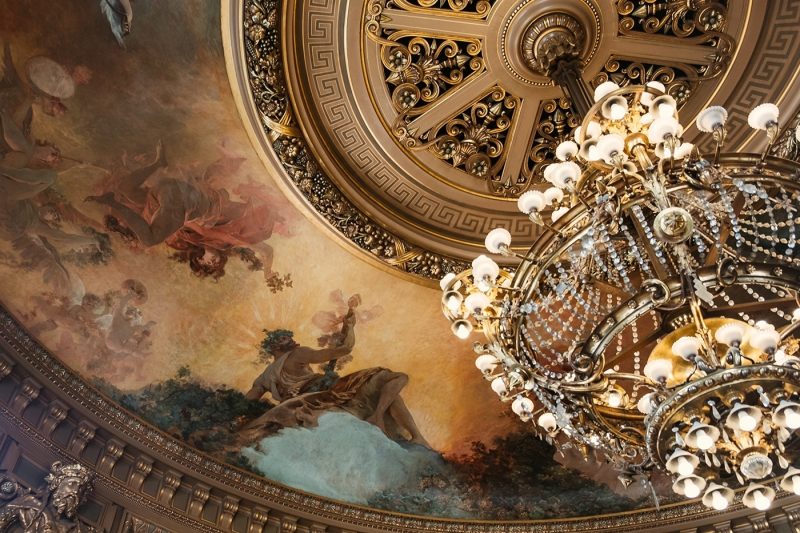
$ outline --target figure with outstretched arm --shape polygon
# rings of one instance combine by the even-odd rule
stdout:
[[[280,404],[243,428],[249,440],[253,440],[272,425],[280,427],[305,426],[314,426],[322,413],[331,410],[343,410],[379,428],[391,438],[403,437],[414,443],[430,447],[422,435],[400,394],[409,381],[406,374],[382,368],[372,368],[358,371],[339,378],[329,389],[317,391],[314,386],[324,377],[313,371],[311,365],[328,363],[350,354],[355,344],[354,328],[357,316],[351,307],[344,319],[341,344],[335,347],[317,349],[301,346],[294,341],[292,332],[287,330],[275,330],[268,333],[263,346],[274,358],[263,373],[257,377],[246,396],[249,400],[259,400],[267,393]]]
[[[226,263],[231,256],[237,257],[249,264],[251,270],[262,270],[267,279],[275,273],[271,271],[273,251],[264,241],[272,236],[274,225],[282,220],[272,205],[247,197],[240,201],[231,199],[227,190],[214,184],[220,172],[235,172],[242,160],[228,157],[209,165],[206,175],[198,178],[176,179],[163,172],[156,177],[157,172],[168,167],[163,146],[159,143],[154,161],[125,175],[118,177],[105,193],[85,199],[106,206],[109,212],[105,222],[109,230],[119,233],[131,244],[148,247],[164,244],[175,251],[171,258],[188,263],[194,275],[218,279],[224,275]]]

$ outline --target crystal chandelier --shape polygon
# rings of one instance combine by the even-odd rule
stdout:
[[[748,508],[768,509],[778,489],[800,494],[800,471],[792,465],[800,456],[796,431],[800,426],[800,360],[796,333],[800,327],[800,257],[794,252],[800,232],[800,164],[768,155],[779,134],[778,107],[761,103],[748,115],[749,126],[767,135],[767,146],[762,154],[724,153],[727,113],[721,106],[708,107],[696,119],[697,130],[711,137],[709,154],[684,141],[675,100],[659,82],[623,87],[607,81],[596,88],[592,103],[578,73],[555,61],[552,68],[584,119],[573,138],[558,145],[555,161],[542,172],[550,188],[527,191],[518,198],[518,208],[543,230],[527,252],[514,251],[509,231],[497,227],[484,240],[489,254],[503,255],[519,263],[512,269],[503,269],[488,255],[477,256],[469,270],[442,278],[442,308],[456,336],[465,340],[474,330],[485,334],[486,343],[476,343],[476,365],[493,389],[536,434],[562,448],[573,446],[587,454],[592,448],[612,462],[625,485],[658,469],[671,476],[673,492],[721,511],[739,497]]]

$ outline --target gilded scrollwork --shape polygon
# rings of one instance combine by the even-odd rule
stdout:
[[[620,16],[619,28],[622,33],[627,33],[639,31],[652,34],[659,33],[683,37],[694,37],[699,35],[722,32],[726,26],[728,14],[727,0],[617,0],[616,5],[617,12]]]
[[[474,39],[463,40],[417,35],[408,31],[391,32],[384,37],[370,33],[371,37],[381,44],[381,59],[384,69],[386,85],[390,92],[392,102],[396,111],[406,120],[424,113],[429,107],[451,89],[461,84],[469,78],[485,70],[485,63],[481,55],[482,49],[481,41]]]
[[[518,99],[499,87],[495,87],[492,91],[455,116],[439,127],[423,134],[411,146],[417,150],[427,149],[437,157],[462,170],[478,178],[490,180],[501,172],[505,158],[504,154],[506,137],[511,124]]]
[[[281,53],[279,31],[279,2],[272,0],[248,0],[245,7],[244,36],[249,82],[255,104],[261,114],[262,123],[272,142],[272,148],[293,183],[317,213],[348,240],[390,266],[425,278],[438,279],[446,272],[457,272],[467,267],[464,262],[417,247],[385,230],[356,208],[339,190],[318,166],[293,118],[283,75],[283,59]],[[380,20],[383,3],[373,2],[370,12],[375,21]],[[448,52],[444,51],[439,56],[446,57]],[[423,45],[415,43],[413,49]]]
[[[673,65],[669,66],[622,59],[612,57],[605,64],[603,70],[593,78],[592,84],[596,86],[606,81],[612,81],[621,86],[627,86],[633,84],[644,84],[651,81],[658,81],[666,87],[666,92],[674,97],[679,106],[683,105],[701,82],[705,71],[704,66],[680,65]]]
[[[392,7],[412,11],[434,13],[441,13],[453,16],[458,16],[474,18],[486,18],[496,0],[391,0],[387,3]]]

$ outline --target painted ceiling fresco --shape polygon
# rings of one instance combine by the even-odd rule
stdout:
[[[609,470],[568,457],[556,457],[551,446],[530,437],[521,422],[512,420],[474,367],[470,343],[456,340],[439,314],[439,292],[382,271],[334,243],[283,196],[249,144],[230,91],[221,41],[219,7],[209,0],[166,1],[3,0],[0,5],[3,74],[0,89],[0,299],[46,347],[127,408],[167,432],[216,457],[301,490],[372,507],[433,516],[497,518],[545,518],[604,513],[651,505],[641,486],[624,493]]]

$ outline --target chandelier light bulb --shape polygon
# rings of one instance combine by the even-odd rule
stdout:
[[[643,105],[647,106],[651,106],[654,99],[659,96],[647,91],[642,92],[640,100]],[[644,84],[649,88],[656,90],[662,93],[666,92],[666,88],[663,83],[656,81],[651,81]]]
[[[697,432],[696,439],[697,447],[701,450],[705,451],[711,448],[714,444],[714,442],[710,435],[704,430],[700,430]]]
[[[786,421],[786,427],[790,429],[796,429],[800,428],[800,411],[795,408],[788,408],[785,413]]]
[[[574,132],[574,139],[577,144],[581,145],[585,142],[596,138],[602,134],[602,126],[596,121],[590,121],[586,127],[585,132],[583,129],[583,124],[577,127]]]
[[[656,118],[650,125],[648,129],[648,138],[652,144],[656,144],[664,142],[671,137],[677,137],[679,130],[679,122],[673,118]]]
[[[651,359],[645,366],[643,371],[644,375],[653,381],[659,383],[666,381],[672,375],[672,363],[667,359]]]
[[[751,332],[748,342],[755,349],[765,352],[771,352],[775,350],[780,340],[780,333],[774,329],[758,327]]]
[[[581,145],[579,153],[580,157],[585,160],[591,162],[596,161],[600,159],[599,153],[597,149],[597,138],[593,138],[584,141]]]
[[[488,233],[485,239],[485,248],[491,253],[496,254],[500,254],[509,249],[511,244],[511,234],[506,228],[495,228]]]
[[[491,381],[491,387],[494,392],[499,396],[504,396],[507,391],[507,387],[505,381],[503,377],[497,377]]]
[[[678,473],[685,476],[694,473],[694,467],[691,462],[684,458],[680,458],[678,462]]]
[[[716,128],[723,127],[727,121],[728,115],[727,111],[724,107],[718,106],[711,106],[702,111],[698,116],[695,123],[699,131],[706,133],[712,133]]]
[[[451,281],[456,278],[456,274],[451,272],[446,274],[441,278],[440,282],[440,286],[443,291],[446,290]]]
[[[677,108],[677,101],[671,96],[667,94],[654,97],[649,107],[650,111],[655,117],[657,119],[674,119]]]
[[[701,340],[694,336],[685,336],[678,339],[673,343],[672,348],[673,354],[682,358],[688,360],[698,355],[702,344]]]
[[[484,282],[490,290],[500,273],[500,269],[499,265],[486,255],[481,255],[472,260],[472,274],[476,284],[480,286],[481,290],[487,291],[487,287],[481,286],[481,282]]]
[[[554,168],[549,174],[545,172],[545,179],[547,179],[554,185],[562,189],[567,188],[578,180],[581,174],[581,169],[577,164],[571,161],[552,164],[547,168]]]
[[[533,402],[528,398],[522,396],[518,396],[512,403],[512,411],[519,416],[530,416],[534,406]]]
[[[737,346],[741,344],[744,338],[745,330],[742,325],[735,323],[728,323],[730,324],[725,324],[716,330],[715,334],[715,338],[719,343],[730,346],[735,345]]]
[[[684,487],[684,495],[689,498],[695,498],[700,495],[701,490],[700,486],[694,482],[691,478],[686,480]]]
[[[699,463],[699,459],[694,455],[682,449],[676,449],[667,460],[666,465],[667,470],[672,473],[676,473],[682,476],[688,476],[694,473],[695,469]]]
[[[755,129],[764,130],[773,125],[777,125],[779,116],[779,109],[775,104],[769,103],[765,103],[755,107],[748,115],[748,124]]]
[[[614,134],[607,134],[598,138],[597,143],[597,151],[599,158],[604,160],[608,164],[612,164],[614,157],[621,155],[625,158],[624,149],[625,141],[620,135]]]
[[[618,408],[622,405],[623,401],[623,394],[619,390],[615,389],[610,389],[606,396],[606,401],[609,406],[613,408]]]
[[[596,103],[612,92],[619,89],[621,87],[616,83],[611,81],[607,81],[602,83],[595,88],[594,95],[594,100]]]
[[[558,221],[561,217],[569,211],[569,207],[560,207],[552,212],[551,217],[552,222],[554,223]]]
[[[734,498],[734,492],[729,488],[716,483],[710,483],[704,495],[702,500],[705,505],[719,511],[727,509]]]
[[[655,155],[660,159],[669,159],[673,156],[672,152],[667,144],[662,142],[655,145],[654,150]]]
[[[748,432],[753,431],[756,427],[758,422],[755,417],[752,416],[745,411],[741,411],[738,417],[739,427],[742,431],[746,431]]]
[[[482,315],[487,308],[491,305],[491,301],[488,296],[481,292],[476,292],[468,295],[464,302],[465,307],[471,312],[477,315]]]
[[[585,139],[595,139],[601,135],[602,131],[602,127],[599,123],[595,121],[591,121],[587,126],[585,134]]]
[[[451,329],[456,336],[460,339],[464,340],[468,338],[472,332],[473,328],[472,324],[468,320],[460,319],[453,322]]]
[[[537,424],[549,433],[553,432],[557,426],[556,420],[553,414],[548,412],[545,412],[539,416],[537,420]]]
[[[567,140],[559,144],[556,149],[556,157],[562,161],[566,161],[576,156],[579,150],[578,146],[575,142]]]
[[[462,295],[457,291],[453,290],[451,291],[447,291],[443,296],[443,300],[445,305],[452,313],[456,313],[460,310],[463,299]]]
[[[719,429],[710,425],[695,421],[686,436],[686,443],[691,447],[704,451],[710,450],[714,446],[720,435]]]
[[[756,509],[760,511],[765,511],[769,509],[774,498],[775,492],[771,488],[758,484],[753,483],[749,485],[743,497],[742,501],[745,506]]]
[[[494,356],[488,354],[484,354],[476,358],[475,362],[475,366],[484,374],[489,374],[495,369],[499,362]]]
[[[680,160],[685,158],[691,155],[692,151],[694,148],[694,144],[690,143],[683,143],[675,149],[674,156],[675,159]]]
[[[727,499],[718,491],[712,492],[712,507],[716,510],[721,511],[726,509],[729,505]]]
[[[637,403],[637,409],[643,414],[648,415],[652,412],[653,408],[653,399],[656,394],[651,392],[646,394],[641,397]]]
[[[548,203],[543,193],[539,191],[528,191],[519,196],[517,203],[517,208],[524,214],[529,215],[540,212]]]
[[[737,403],[731,410],[725,422],[728,427],[735,430],[750,432],[754,430],[761,421],[762,417],[761,411],[757,408],[743,403]]]
[[[782,479],[780,483],[781,488],[787,492],[791,492],[797,495],[800,495],[800,469],[794,467],[790,467]]]
[[[684,476],[678,478],[673,485],[673,491],[688,498],[695,498],[699,496],[706,485],[706,481],[704,478],[694,475],[690,475]]]
[[[793,321],[800,321],[800,308],[797,308],[793,311],[792,315]]]
[[[601,108],[601,113],[604,118],[616,121],[616,120],[620,120],[626,116],[628,112],[628,104],[626,99],[621,96],[615,96],[604,102]]]
[[[793,430],[800,428],[800,405],[796,402],[786,400],[782,400],[777,407],[774,414],[773,419],[780,426]]]
[[[547,204],[550,204],[560,202],[564,198],[564,194],[562,190],[557,187],[550,187],[544,191],[543,195],[545,200]]]

